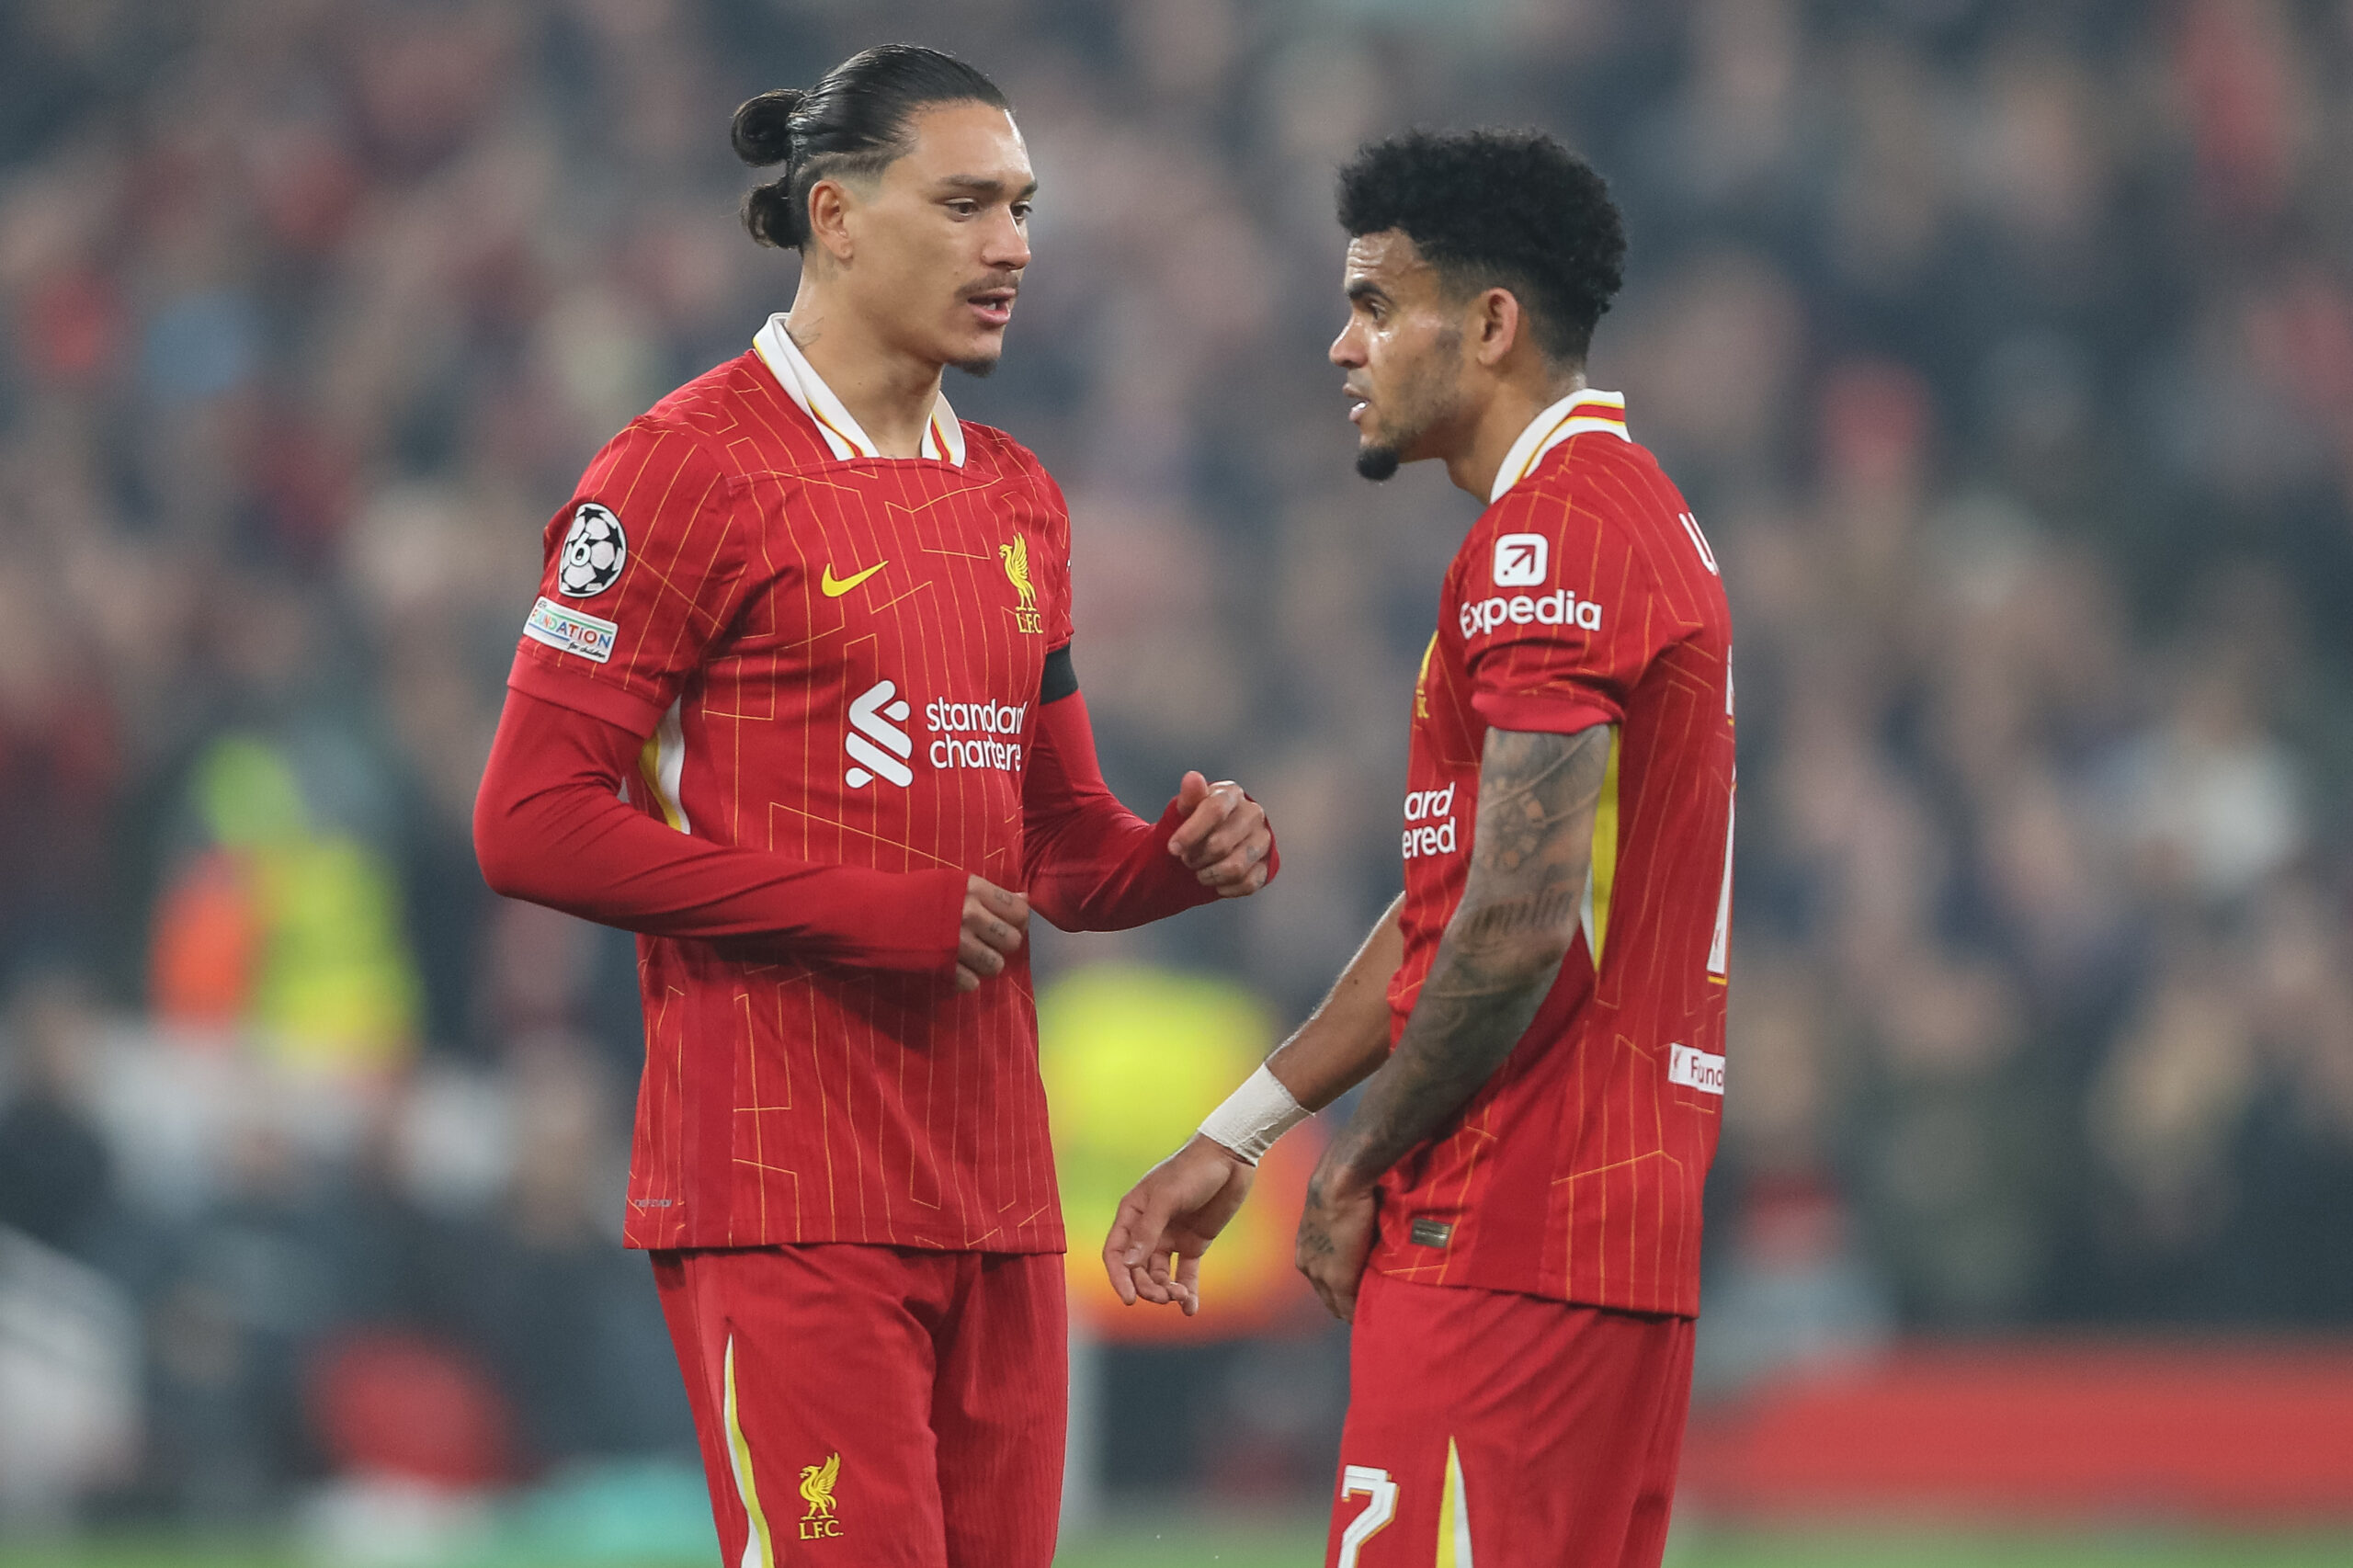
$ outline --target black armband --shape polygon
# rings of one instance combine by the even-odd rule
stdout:
[[[1045,659],[1039,698],[1040,706],[1055,702],[1076,693],[1079,689],[1069,644],[1048,652]]]

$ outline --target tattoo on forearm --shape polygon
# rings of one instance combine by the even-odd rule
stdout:
[[[1501,900],[1470,912],[1457,927],[1466,944],[1475,946],[1554,928],[1574,915],[1581,898],[1565,888],[1552,887],[1527,896]]]
[[[1372,1078],[1333,1156],[1365,1176],[1385,1170],[1464,1104],[1497,1068],[1532,1019],[1556,974],[1559,954],[1573,937],[1590,862],[1592,826],[1609,755],[1609,731],[1598,726],[1570,735],[1490,730],[1485,745],[1467,887],[1394,1054]]]

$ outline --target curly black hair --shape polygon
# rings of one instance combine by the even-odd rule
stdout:
[[[1367,145],[1339,172],[1338,221],[1352,237],[1394,230],[1406,233],[1451,290],[1463,294],[1495,286],[1518,296],[1546,357],[1562,363],[1583,362],[1598,320],[1621,285],[1626,244],[1622,217],[1599,173],[1554,137],[1540,131],[1416,130]]]

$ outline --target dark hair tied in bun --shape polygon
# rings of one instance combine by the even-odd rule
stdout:
[[[1001,91],[982,72],[947,53],[915,45],[894,44],[871,48],[847,59],[809,90],[780,88],[762,93],[740,106],[733,118],[731,141],[738,156],[752,166],[785,165],[779,177],[746,193],[743,214],[746,228],[759,243],[789,249],[806,245],[809,191],[819,180],[876,176],[907,149],[907,122],[916,110],[933,104],[975,101],[1004,109],[1011,107]]]
[[[792,139],[791,119],[810,96],[798,88],[779,88],[761,93],[740,106],[733,117],[731,138],[733,150],[745,164],[758,168],[790,161]]]

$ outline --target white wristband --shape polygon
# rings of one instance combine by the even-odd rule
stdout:
[[[1254,1166],[1284,1132],[1310,1115],[1268,1068],[1263,1064],[1200,1124],[1199,1131]]]

